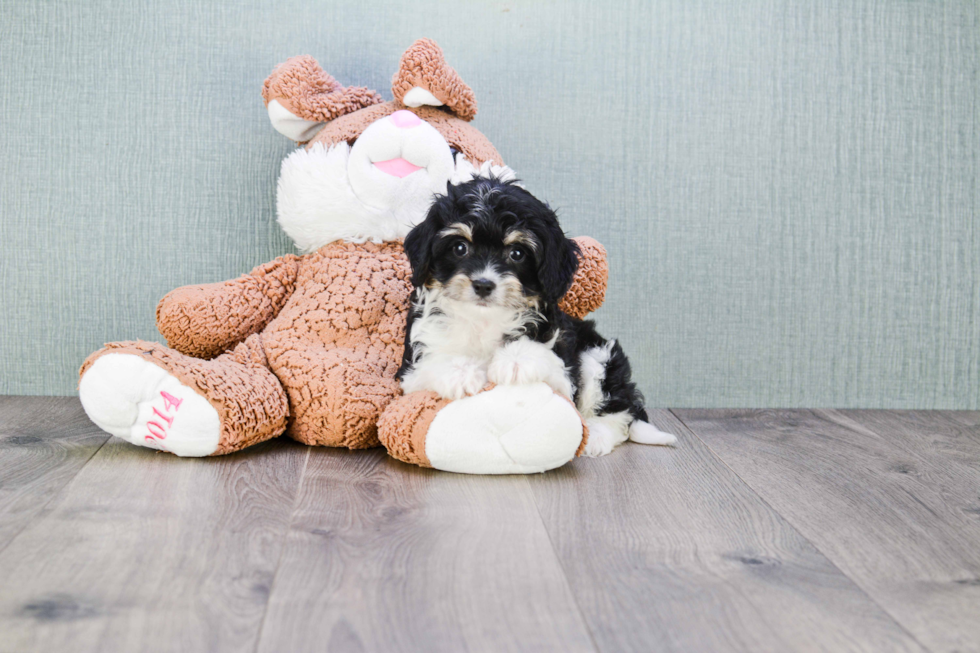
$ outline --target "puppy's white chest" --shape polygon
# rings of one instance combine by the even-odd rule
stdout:
[[[422,347],[422,356],[437,355],[465,356],[475,359],[489,361],[495,351],[501,347],[506,333],[512,331],[513,318],[488,310],[485,315],[460,315],[455,313],[423,316],[413,324],[412,340]]]

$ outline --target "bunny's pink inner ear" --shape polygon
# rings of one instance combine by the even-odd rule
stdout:
[[[458,117],[467,121],[473,120],[477,112],[477,105],[473,91],[446,62],[441,49],[433,40],[423,38],[415,42],[402,56],[399,69],[392,79],[392,91],[396,100],[406,106],[417,107],[424,105],[439,106],[444,105]]]
[[[384,101],[377,92],[361,87],[344,87],[322,69],[313,57],[304,55],[291,58],[276,67],[264,83],[262,93],[264,101],[270,113],[270,118],[278,130],[295,140],[305,141],[316,131],[315,124],[330,121],[341,116]]]

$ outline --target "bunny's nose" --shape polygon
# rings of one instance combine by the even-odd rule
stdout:
[[[390,118],[395,125],[400,128],[412,128],[422,123],[421,119],[412,112],[407,110],[399,110],[391,114]]]

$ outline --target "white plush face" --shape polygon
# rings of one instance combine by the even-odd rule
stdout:
[[[352,146],[342,143],[327,148],[320,144],[299,149],[283,161],[277,192],[278,222],[302,252],[310,252],[336,240],[381,242],[403,238],[414,225],[424,219],[435,194],[445,193],[447,184],[465,182],[478,175],[493,174],[504,179],[513,178],[513,172],[508,168],[481,162],[470,163],[460,153],[454,158],[449,145],[437,130],[411,112],[402,110],[370,124]]]
[[[450,147],[438,131],[411,112],[400,110],[369,125],[352,147],[348,164],[348,173],[353,191],[364,204],[383,210],[423,195],[444,192],[455,167]]]

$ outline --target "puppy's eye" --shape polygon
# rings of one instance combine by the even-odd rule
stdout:
[[[456,256],[461,258],[465,256],[468,252],[468,248],[467,244],[463,241],[458,241],[453,247],[453,252]]]
[[[510,259],[515,262],[521,262],[525,257],[525,253],[523,249],[519,247],[514,247],[510,249],[509,255]]]

